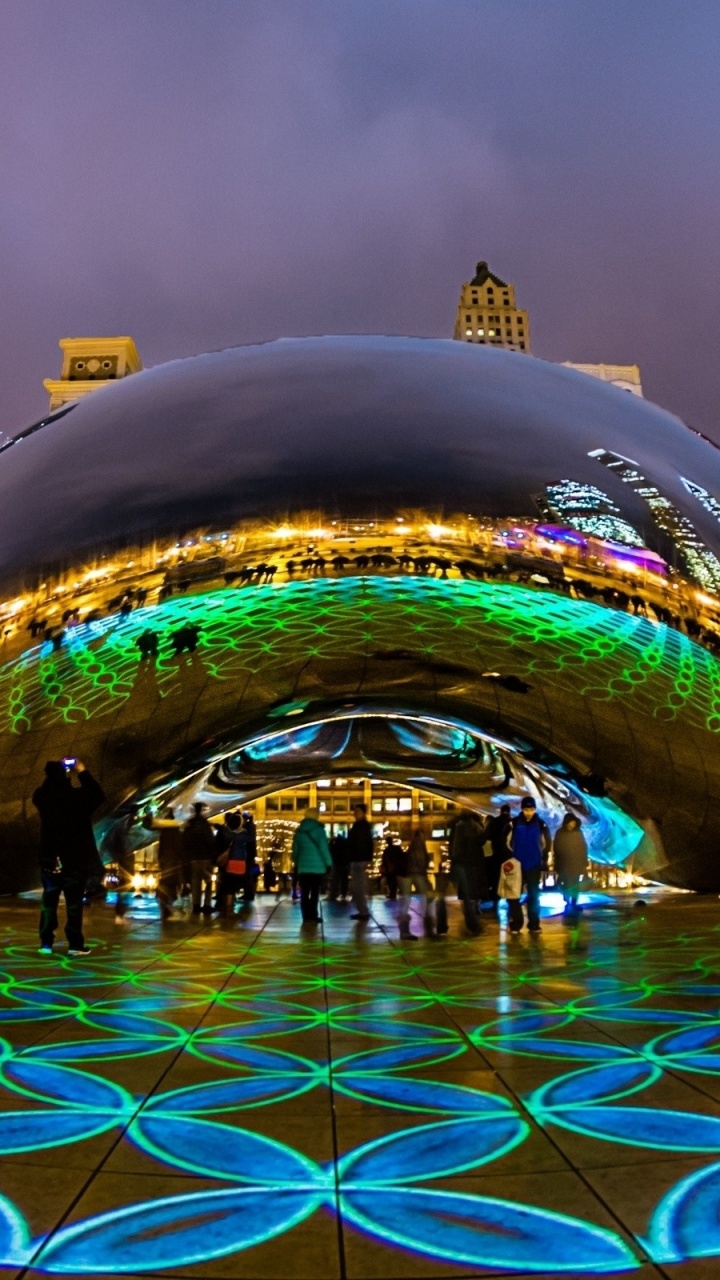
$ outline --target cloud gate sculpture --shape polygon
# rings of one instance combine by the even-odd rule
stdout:
[[[0,454],[0,565],[6,650],[0,673],[0,840],[4,881],[20,886],[32,880],[33,811],[29,801],[46,759],[75,753],[88,761],[109,794],[106,824],[129,809],[201,796],[216,810],[306,779],[343,773],[393,777],[487,809],[527,785],[550,807],[576,806],[586,817],[596,860],[620,863],[641,850],[659,879],[689,888],[720,889],[720,663],[720,452],[659,408],[570,370],[512,353],[447,341],[371,337],[286,340],[173,362],[104,388],[23,433]]]

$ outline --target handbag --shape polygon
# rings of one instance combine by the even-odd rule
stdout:
[[[522,891],[522,868],[519,860],[514,857],[510,857],[502,863],[498,886],[498,896],[502,899],[519,899]]]

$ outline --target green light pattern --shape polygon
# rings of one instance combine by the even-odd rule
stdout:
[[[21,732],[31,727],[67,724],[112,715],[133,696],[141,696],[143,670],[162,699],[184,695],[183,669],[201,663],[204,679],[242,686],[260,671],[265,688],[308,659],[359,661],[376,651],[392,651],[400,645],[422,659],[449,660],[482,671],[491,666],[551,685],[555,690],[599,702],[621,699],[628,712],[683,723],[716,733],[720,730],[720,664],[712,655],[680,633],[647,620],[590,603],[514,585],[399,576],[301,581],[243,589],[229,588],[168,601],[133,613],[125,622],[112,617],[69,632],[65,647],[55,654],[48,644],[34,647],[0,670],[0,731]],[[197,655],[176,657],[167,642],[171,632],[189,622],[201,628]],[[138,663],[137,636],[150,626],[160,634],[161,653],[151,669]]]

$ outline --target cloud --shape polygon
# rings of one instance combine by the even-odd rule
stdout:
[[[713,218],[720,173],[710,122],[717,118],[719,92],[710,50],[720,27],[718,10],[699,2],[690,25],[666,0],[638,0],[631,16],[618,0],[487,3],[482,0],[307,1],[131,0],[100,7],[92,0],[5,0],[0,58],[0,157],[4,194],[0,215],[4,327],[0,349],[0,427],[16,428],[44,410],[41,378],[58,372],[57,338],[70,333],[131,332],[148,364],[196,351],[288,334],[365,331],[450,334],[459,285],[482,256],[518,285],[520,299],[530,310],[536,351],[554,358],[640,360],[649,391],[711,430],[718,385],[712,343],[714,301],[704,283],[720,266]],[[658,285],[673,258],[692,309],[682,312]]]

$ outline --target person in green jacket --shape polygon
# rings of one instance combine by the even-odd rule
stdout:
[[[301,894],[301,906],[303,923],[318,923],[320,919],[318,907],[320,889],[324,876],[332,869],[332,860],[323,824],[317,818],[317,810],[308,809],[293,838],[293,860],[297,871]]]

